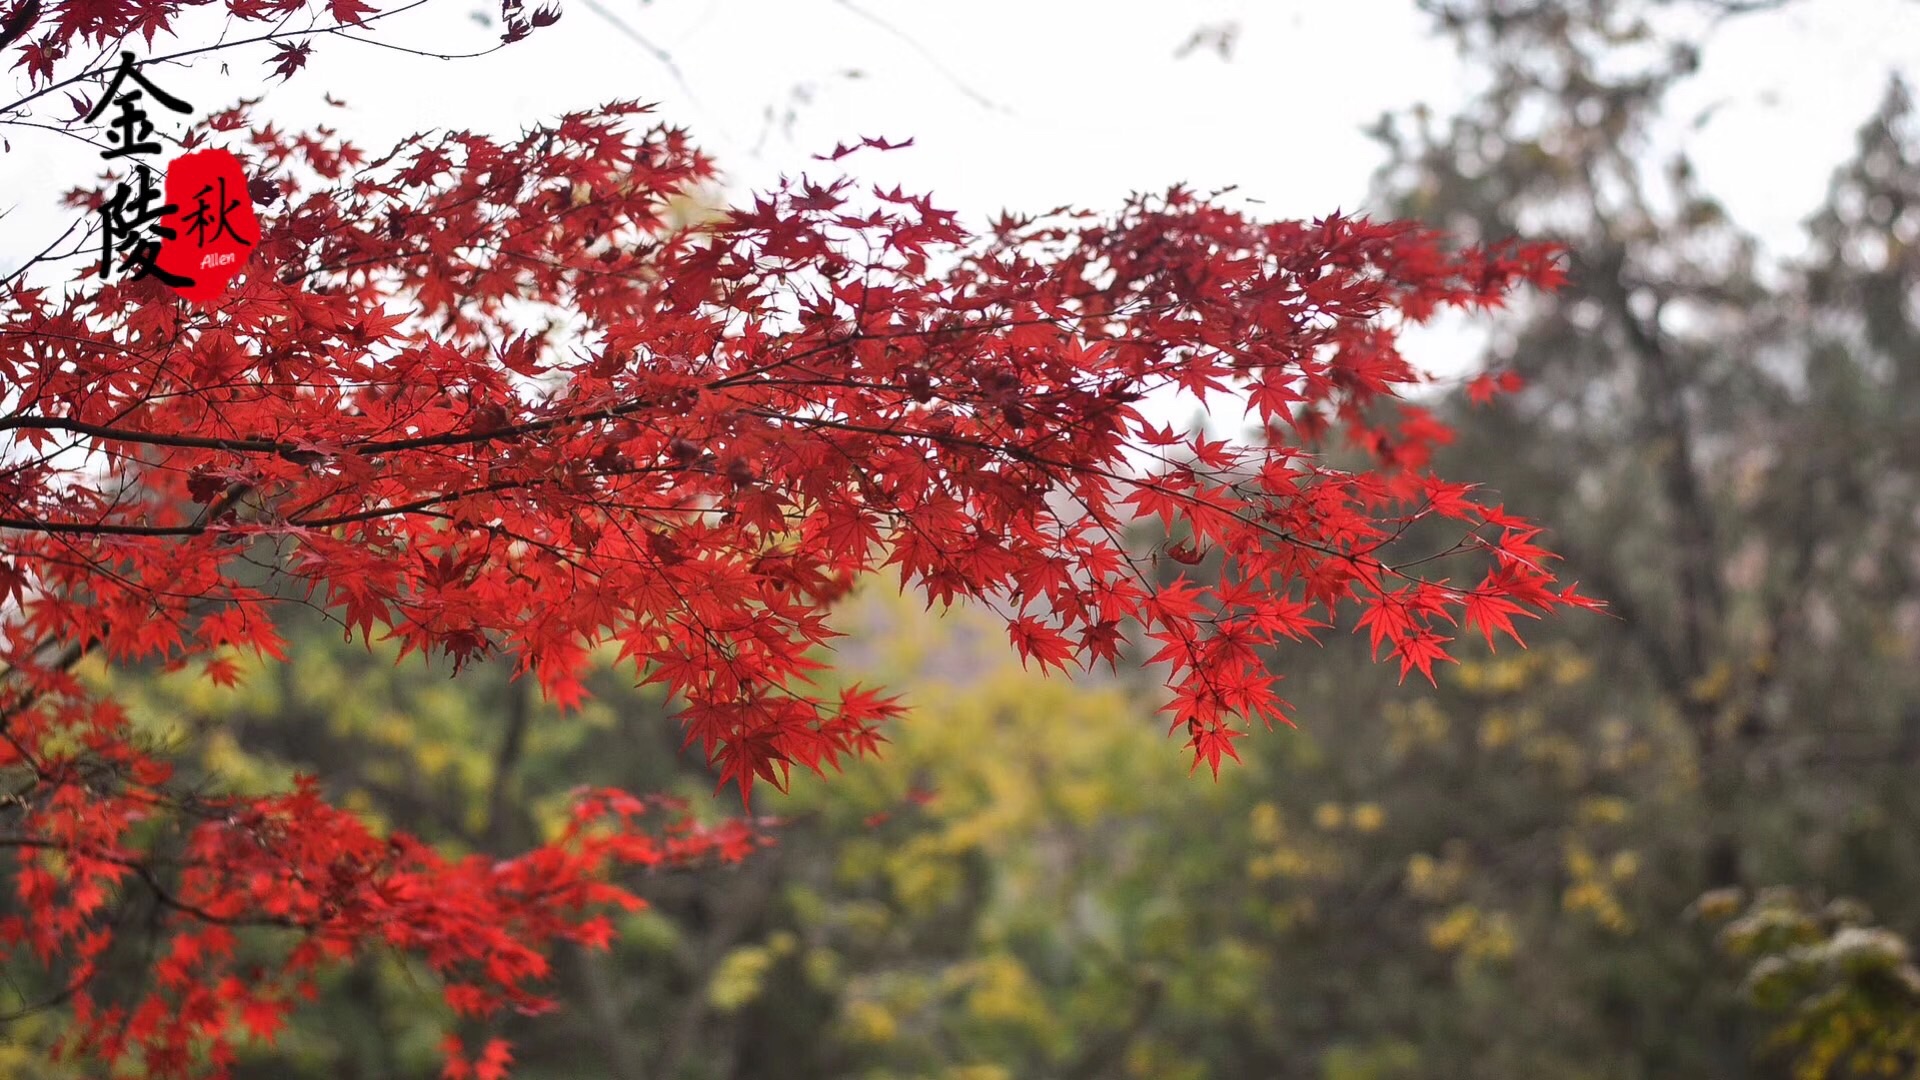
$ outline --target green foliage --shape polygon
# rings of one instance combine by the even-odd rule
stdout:
[[[1871,915],[1861,904],[1839,900],[1817,908],[1788,889],[1764,890],[1719,933],[1727,954],[1749,966],[1744,988],[1756,1007],[1783,1017],[1769,1041],[1793,1061],[1794,1080],[1920,1076],[1920,967],[1915,966],[1908,943],[1898,933],[1872,924]],[[1725,891],[1703,898],[1701,912],[1722,918],[1739,908],[1739,896]]]

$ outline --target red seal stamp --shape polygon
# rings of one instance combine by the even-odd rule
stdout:
[[[190,300],[207,301],[217,297],[241,268],[260,238],[259,225],[253,211],[248,184],[237,158],[224,149],[205,149],[176,158],[168,164],[165,180],[165,202],[175,209],[162,222],[164,239],[154,263],[174,278],[188,278],[188,284],[170,284],[178,294]]]

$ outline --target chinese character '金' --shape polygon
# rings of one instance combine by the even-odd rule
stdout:
[[[161,149],[159,143],[150,141],[154,127],[137,103],[143,93],[149,93],[164,106],[176,112],[189,113],[192,105],[162,91],[140,73],[133,52],[126,51],[99,101],[84,119],[90,123],[96,120],[110,103],[117,104],[121,112],[110,122],[112,129],[106,135],[107,141],[118,145],[102,152],[101,156],[108,159],[135,154],[156,153]],[[122,93],[122,87],[130,80],[137,88]]]

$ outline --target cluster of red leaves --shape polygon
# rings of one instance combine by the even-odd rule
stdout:
[[[447,862],[405,836],[378,839],[307,786],[283,798],[205,802],[169,789],[166,764],[134,742],[128,718],[66,671],[87,650],[119,663],[203,664],[208,678],[231,681],[233,648],[283,658],[265,608],[290,596],[331,610],[350,632],[465,661],[500,653],[563,705],[579,701],[587,656],[605,643],[678,702],[686,737],[741,792],[873,751],[899,705],[867,689],[814,690],[830,607],[863,575],[888,567],[930,603],[972,599],[1003,612],[1014,647],[1046,668],[1117,661],[1127,641],[1154,643],[1174,728],[1214,771],[1249,721],[1286,721],[1270,647],[1310,636],[1352,605],[1377,647],[1430,678],[1457,622],[1512,636],[1514,617],[1589,602],[1556,583],[1534,529],[1423,469],[1446,429],[1394,394],[1421,377],[1396,351],[1394,327],[1447,306],[1493,307],[1516,285],[1557,281],[1552,252],[1534,247],[1453,251],[1419,228],[1351,219],[1264,223],[1187,190],[1132,201],[1118,213],[1007,217],[976,237],[922,196],[801,178],[701,225],[669,227],[669,201],[712,175],[680,130],[635,126],[636,105],[618,104],[504,141],[467,133],[414,137],[375,162],[335,138],[251,126],[244,107],[212,118],[212,133],[250,156],[265,232],[245,273],[215,305],[186,305],[147,281],[1,290],[0,590],[10,606],[0,645],[12,672],[0,696],[0,845],[17,848],[23,908],[0,932],[81,986],[117,934],[105,911],[142,888],[168,910],[167,964],[146,999],[109,1007],[78,994],[76,1042],[110,1058],[137,1051],[156,1077],[223,1065],[233,1023],[269,1036],[315,965],[378,944],[419,953],[446,977],[448,1003],[465,1014],[536,1006],[544,943],[605,939],[598,910],[635,899],[607,882],[612,867],[744,852],[748,829],[655,839],[628,826],[638,803],[589,800],[580,829],[516,860]],[[1250,402],[1270,437],[1252,446],[1190,437],[1151,423],[1137,403],[1165,386],[1236,411]],[[237,973],[224,928],[254,923],[294,930],[298,943],[269,975]],[[1217,583],[1156,583],[1142,559],[1218,562]],[[1179,541],[1142,556],[1121,534],[1139,517],[1159,517]],[[1336,470],[1313,449],[1334,436],[1371,456],[1363,471]],[[1405,551],[1407,532],[1453,521],[1449,550]],[[1476,575],[1467,586],[1420,575],[1439,553]],[[471,1068],[503,1070],[504,1046]]]
[[[275,75],[289,77],[306,63],[314,39],[349,28],[359,28],[421,5],[417,0],[381,11],[361,0],[0,0],[0,51],[18,45],[11,70],[22,71],[35,91],[21,102],[0,109],[0,115],[51,91],[79,84],[113,68],[119,61],[118,51],[140,42],[151,51],[157,38],[172,38],[183,13],[214,4],[228,23],[219,44],[171,53],[170,57],[258,43],[272,44],[278,51],[265,61]],[[521,0],[501,0],[502,46],[523,40],[536,30],[557,23],[560,9],[545,5],[528,14]],[[64,76],[58,70],[65,61],[85,59],[85,70]],[[248,24],[264,24],[265,30],[248,34]],[[101,54],[88,59],[87,48],[102,50]]]
[[[161,1077],[222,1072],[233,1063],[236,1036],[272,1040],[297,1002],[314,998],[317,968],[381,945],[417,957],[441,979],[444,999],[456,1015],[483,1020],[508,1007],[529,1015],[552,1007],[536,988],[550,974],[547,953],[560,940],[605,949],[613,934],[606,910],[637,911],[645,902],[613,879],[623,866],[651,869],[717,858],[737,862],[763,840],[740,821],[709,829],[684,816],[685,806],[658,798],[650,801],[678,815],[659,837],[637,828],[648,804],[620,792],[583,792],[568,826],[556,840],[516,858],[497,861],[476,854],[455,861],[404,835],[374,836],[359,819],[322,801],[316,781],[304,777],[291,794],[266,798],[197,800],[192,806],[160,788],[165,768],[141,758],[149,788],[126,776],[112,796],[89,798],[82,783],[56,776],[32,838],[9,839],[23,849],[15,884],[25,913],[0,917],[0,944],[16,952],[24,947],[51,969],[63,957],[75,1021],[55,1052],[119,1063],[137,1049],[143,1075]],[[134,1002],[99,1003],[89,985],[115,934],[102,920],[109,896],[138,881],[167,919],[169,933],[153,944],[150,990]],[[199,820],[165,861],[127,843],[126,828],[163,812]],[[272,970],[243,962],[238,933],[252,926],[291,934]],[[78,771],[82,766],[71,758],[49,767]]]
[[[0,7],[0,50],[19,42],[11,69],[24,72],[37,97],[50,90],[72,85],[117,65],[120,50],[141,42],[151,50],[157,37],[172,37],[178,20],[187,9],[205,6],[210,0],[14,0]],[[363,24],[379,17],[374,8],[357,0],[224,0],[221,7],[230,24],[230,45],[261,41],[277,43],[283,52],[273,60],[285,62],[292,40]],[[59,65],[75,56],[85,57],[87,48],[105,50],[84,72],[65,77],[58,76]],[[271,24],[271,29],[247,38],[240,27],[247,23]],[[300,63],[294,62],[285,73],[290,74]],[[301,62],[308,47],[300,46]]]

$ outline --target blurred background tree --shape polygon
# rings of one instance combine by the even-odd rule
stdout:
[[[1576,732],[1617,721],[1658,749],[1661,799],[1627,807],[1644,832],[1636,891],[1643,918],[1635,944],[1570,971],[1618,969],[1569,1021],[1630,1048],[1634,1069],[1605,1075],[1752,1075],[1756,1039],[1676,916],[1701,890],[1782,883],[1863,900],[1895,926],[1910,929],[1916,916],[1912,776],[1920,758],[1920,610],[1915,601],[1920,359],[1916,282],[1920,275],[1920,139],[1907,86],[1894,77],[1820,207],[1810,209],[1806,254],[1772,259],[1701,183],[1684,149],[1690,120],[1667,109],[1725,20],[1790,4],[1715,2],[1524,4],[1484,0],[1436,0],[1425,5],[1486,81],[1465,112],[1441,122],[1424,115],[1384,119],[1376,132],[1393,157],[1381,176],[1382,205],[1476,236],[1551,232],[1571,248],[1573,285],[1489,347],[1489,365],[1523,375],[1529,388],[1462,419],[1450,463],[1474,461],[1510,500],[1554,522],[1572,573],[1611,600],[1621,619],[1554,629],[1605,673],[1591,698],[1555,725]]]

